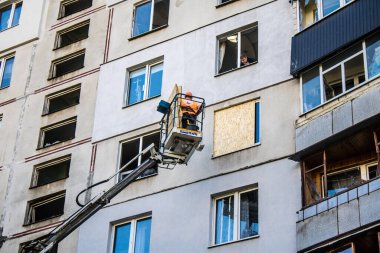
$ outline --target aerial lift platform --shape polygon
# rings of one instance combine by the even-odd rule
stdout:
[[[146,171],[158,165],[161,168],[166,168],[173,169],[176,164],[187,164],[195,150],[201,151],[204,146],[201,142],[202,136],[205,102],[203,98],[197,97],[191,99],[199,105],[199,113],[193,123],[186,126],[186,128],[182,126],[181,101],[186,95],[181,93],[181,87],[176,85],[174,91],[169,99],[170,103],[162,100],[156,110],[164,114],[161,121],[160,147],[154,147],[153,143],[136,156],[113,175],[108,178],[89,187],[80,192],[77,197],[77,202],[81,207],[80,209],[53,230],[44,238],[33,241],[29,244],[24,246],[23,252],[28,253],[45,253],[57,246],[60,241],[61,241],[93,215],[107,204],[119,193]],[[96,196],[84,205],[80,204],[79,197],[81,194],[98,185],[109,181],[113,178],[120,175],[129,165],[141,156],[150,153],[150,157],[112,187]]]

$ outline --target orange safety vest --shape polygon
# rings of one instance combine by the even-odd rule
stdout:
[[[181,104],[181,109],[182,113],[187,113],[191,115],[197,115],[199,108],[198,104],[195,102],[190,100],[184,99],[182,99]]]

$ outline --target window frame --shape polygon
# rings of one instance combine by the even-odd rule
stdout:
[[[58,12],[58,16],[57,20],[62,19],[75,14],[76,13],[80,12],[86,9],[91,8],[93,4],[93,0],[91,0],[91,4],[90,7],[85,8],[68,15],[65,15],[65,6],[70,4],[71,3],[77,2],[81,0],[64,0],[60,2],[59,13]]]
[[[9,85],[10,86],[2,87],[2,83],[4,76],[5,67],[6,63],[8,60],[13,58],[15,62],[15,55],[14,53],[4,56],[0,57],[0,90],[2,90],[10,87],[11,86],[11,82]],[[13,72],[14,62],[13,62],[11,74],[11,76]],[[12,82],[12,79],[11,80]]]
[[[240,69],[257,64],[258,62],[258,57],[256,57],[256,60],[249,64],[244,66],[241,66],[241,62],[240,58],[241,54],[241,34],[245,32],[246,31],[256,28],[257,38],[257,51],[259,51],[259,40],[258,25],[258,21],[253,23],[245,26],[225,33],[216,37],[216,45],[217,43],[216,51],[215,72],[215,77]],[[238,37],[237,38],[237,67],[223,72],[219,72],[220,47],[220,40],[226,39],[231,36],[235,35],[235,33]],[[222,4],[223,5],[228,4],[231,2],[227,2]],[[237,0],[231,0],[232,2]]]
[[[46,95],[45,98],[42,115],[43,116],[49,115],[66,109],[76,106],[80,104],[80,100],[81,84],[78,84],[71,87]],[[68,94],[72,92],[78,91],[79,89],[79,99],[78,103],[75,103],[71,105],[64,107],[59,110],[53,111],[54,112],[49,112],[50,106],[50,102],[51,100]]]
[[[216,8],[221,7],[234,2],[239,1],[237,0],[229,0],[223,3],[221,1],[223,0],[217,0]]]
[[[74,132],[74,137],[71,138],[57,143],[46,146],[44,146],[44,144],[46,132],[60,127],[74,123],[76,124],[75,128],[76,126],[77,128],[77,116],[70,118],[41,128],[40,130],[39,137],[38,145],[37,150],[54,146],[65,142],[70,140],[75,139],[75,134]]]
[[[54,46],[53,50],[56,50],[68,46],[86,39],[89,37],[90,24],[90,20],[87,20],[72,26],[68,28],[61,30],[56,33],[56,37],[55,39]],[[73,31],[79,28],[81,28],[88,25],[88,27],[87,36],[81,39],[75,41],[69,44],[62,46],[60,45],[62,41],[61,36],[68,33]]]
[[[84,49],[79,51],[78,51],[60,58],[56,59],[51,62],[51,65],[49,73],[48,81],[53,79],[61,77],[71,73],[79,70],[85,67],[85,60],[86,50]],[[57,65],[61,64],[74,58],[81,56],[82,55],[84,56],[83,65],[80,67],[76,69],[58,76],[57,75],[56,70],[57,72]]]
[[[7,26],[8,27],[0,31],[0,33],[7,30],[11,28],[19,25],[19,21],[17,25],[12,25],[14,16],[14,13],[17,5],[21,3],[23,4],[23,0],[19,1],[16,1],[7,5],[4,6],[0,8],[0,14],[2,10],[10,6],[12,6],[11,8],[11,12],[8,21]],[[20,14],[20,19],[21,17],[21,12]]]
[[[219,194],[215,194],[211,196],[212,200],[212,234],[211,243],[210,247],[220,246],[236,242],[252,239],[260,237],[260,232],[256,235],[244,238],[240,238],[240,212],[241,194],[249,192],[257,191],[257,195],[259,193],[257,184],[253,185],[244,187]],[[220,243],[216,244],[216,229],[217,207],[217,201],[230,196],[234,196],[234,215],[233,236],[233,240],[225,242]],[[259,201],[259,194],[258,197],[258,203]],[[258,209],[258,215],[259,213],[259,207]],[[259,203],[256,204],[259,205]]]
[[[111,245],[111,253],[115,253],[115,245],[116,239],[115,241],[116,232],[116,228],[123,225],[130,224],[131,224],[131,228],[130,232],[129,241],[130,248],[128,253],[133,253],[135,248],[135,243],[137,227],[137,222],[142,220],[149,219],[151,220],[151,225],[153,221],[151,212],[146,214],[142,215],[133,217],[125,220],[125,221],[114,223],[112,224]],[[150,237],[151,239],[151,235],[150,233]]]
[[[162,64],[162,76],[164,73],[164,60],[161,58],[160,60],[150,61],[146,63],[140,64],[134,67],[130,68],[127,69],[126,88],[125,92],[124,93],[124,108],[127,107],[132,106],[151,99],[156,98],[161,96],[162,91],[163,79],[161,82],[161,89],[160,94],[155,96],[149,97],[149,91],[151,84],[150,76],[152,67]],[[143,69],[144,67],[145,69],[145,80],[144,78],[145,86],[143,92],[144,92],[144,96],[142,100],[130,104],[129,102],[130,94],[130,77],[133,72]]]

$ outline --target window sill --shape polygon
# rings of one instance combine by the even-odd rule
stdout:
[[[129,38],[128,41],[132,41],[133,40],[144,36],[150,34],[159,30],[161,30],[168,27],[168,24],[164,25],[159,27],[146,32],[135,36]]]
[[[212,154],[211,159],[214,159],[229,155],[239,152],[253,148],[261,145],[261,143],[259,142],[257,143],[256,143],[253,145],[246,148],[241,149],[234,151],[224,154],[215,156],[213,155]]]
[[[38,188],[44,186],[54,183],[58,182],[63,181],[68,178],[70,177],[68,176],[66,177],[65,177],[61,179],[54,181],[52,181],[52,182],[40,185],[32,186],[29,187],[30,190]]]
[[[36,224],[41,222],[50,220],[54,218],[60,217],[61,216],[65,214],[63,213],[58,215],[57,215],[44,219],[34,222],[28,223],[24,223],[23,226],[25,227],[27,226]]]
[[[232,3],[237,1],[239,0],[230,0],[230,1],[216,5],[215,8],[219,8]]]
[[[36,151],[38,151],[44,149],[50,148],[50,147],[58,145],[64,143],[68,141],[70,141],[76,138],[74,137],[69,139],[56,143],[52,144],[48,146],[37,147]]]
[[[138,102],[131,104],[123,106],[122,109],[123,109],[134,106],[135,105],[137,105],[147,101],[152,100],[161,96],[161,94],[159,95],[148,98],[144,100],[142,100]]]
[[[15,27],[19,26],[19,24],[13,26],[11,26],[0,31],[0,33],[4,32]]]
[[[0,87],[0,90],[2,90],[6,89],[10,87],[10,85],[5,87]]]
[[[69,44],[64,46],[54,47],[52,51],[55,51],[69,46],[82,41],[88,39],[89,36],[86,36],[85,38],[75,41]]]
[[[258,61],[256,61],[248,65],[237,68],[230,70],[214,75],[214,77],[218,77],[232,72],[242,69],[252,66],[258,63]]]
[[[84,65],[80,67],[69,72],[63,74],[59,76],[52,76],[48,77],[47,81],[51,81],[57,78],[61,78],[68,74],[69,74],[82,69],[84,68]]]
[[[260,237],[260,235],[256,235],[256,236],[249,237],[247,238],[241,239],[234,241],[232,241],[228,242],[215,245],[212,245],[207,248],[209,249],[214,248],[222,246],[227,245],[238,243],[244,241],[256,239]]]
[[[78,105],[81,103],[75,103],[75,104],[68,106],[56,111],[50,112],[42,113],[41,117],[43,117],[59,112]]]

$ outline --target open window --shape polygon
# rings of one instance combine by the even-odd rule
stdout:
[[[238,68],[250,65],[258,61],[258,28],[256,24],[247,27],[224,34],[218,37],[218,49],[217,70],[217,74],[225,72]]]
[[[77,120],[76,117],[74,117],[43,128],[40,131],[40,138],[38,148],[44,148],[70,140],[75,138],[75,133]]]
[[[160,134],[161,133],[157,132],[152,134],[142,136],[135,139],[131,140],[121,143],[121,146],[120,169],[136,156],[143,150],[149,146],[152,142],[158,150],[160,143]],[[137,168],[143,162],[149,158],[150,154],[151,153],[147,153],[140,157],[124,169],[121,175],[121,179],[127,175],[133,170]],[[149,169],[144,172],[140,178],[148,176],[157,174],[158,170],[157,165],[155,168]]]
[[[92,5],[92,0],[67,0],[61,2],[60,9],[59,13],[58,18],[63,18],[65,17],[81,11],[91,7]]]
[[[134,15],[132,33],[132,37],[139,36],[137,35],[143,34],[152,30],[160,28],[166,26],[168,23],[169,12],[169,8],[170,0],[150,0],[140,3],[134,7]]]
[[[20,19],[22,7],[22,1],[16,1],[16,2],[0,8],[0,32],[11,27],[18,25]]]
[[[63,215],[64,213],[65,195],[65,191],[61,192],[42,197],[28,202],[27,207],[27,212],[25,221],[25,225],[33,224],[39,222],[46,220]]]
[[[67,89],[51,94],[47,95],[45,98],[45,103],[43,111],[43,115],[45,115],[60,111],[65,109],[79,104],[81,87],[80,85],[76,85]]]
[[[81,51],[74,53],[59,59],[52,61],[50,72],[49,79],[56,78],[72,72],[80,69],[84,67],[85,54],[85,50],[81,50]]]
[[[12,73],[15,56],[13,55],[9,55],[2,58],[0,58],[0,89],[8,88],[10,86],[11,82]]]
[[[68,178],[69,174],[71,159],[71,155],[63,157],[34,166],[32,180],[31,187],[36,187],[44,185],[64,179]]]
[[[82,23],[58,32],[57,32],[55,44],[55,49],[57,49],[78,42],[87,38],[88,38],[89,28],[90,24],[89,20]]]

